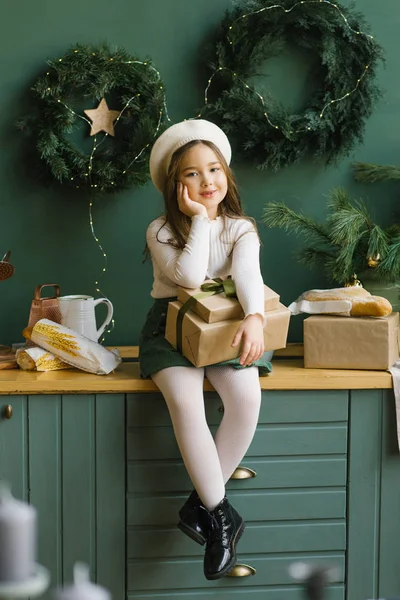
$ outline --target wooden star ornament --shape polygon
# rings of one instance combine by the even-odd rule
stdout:
[[[90,135],[92,136],[96,134],[101,131],[105,132],[112,136],[115,136],[114,127],[114,122],[118,117],[121,113],[119,111],[111,110],[108,107],[106,100],[103,97],[97,108],[84,110],[84,112],[89,118],[92,122]]]

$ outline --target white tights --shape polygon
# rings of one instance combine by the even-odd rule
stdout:
[[[152,378],[163,395],[168,407],[178,445],[186,468],[194,486],[203,503],[208,510],[213,510],[225,496],[225,484],[244,456],[253,438],[258,419],[261,397],[258,368],[252,367],[241,369],[226,366],[201,368],[181,367],[170,367],[155,373]],[[216,433],[214,441],[206,420],[204,403],[203,384],[205,375],[218,393],[224,405],[224,414],[220,425]]]

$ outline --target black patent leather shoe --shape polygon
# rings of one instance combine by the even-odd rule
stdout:
[[[204,560],[204,575],[209,580],[214,580],[224,577],[235,565],[237,560],[236,553],[236,545],[244,531],[245,527],[244,521],[241,517],[225,497],[213,511],[207,513],[209,520],[209,528],[206,548]]]
[[[181,531],[187,535],[193,540],[199,544],[204,545],[207,537],[207,511],[203,506],[201,501],[195,489],[191,494],[188,499],[179,511],[180,520],[177,526]]]

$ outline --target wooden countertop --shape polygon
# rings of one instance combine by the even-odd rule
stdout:
[[[97,394],[104,393],[117,393],[154,392],[158,389],[152,381],[140,379],[139,374],[139,367],[137,362],[127,362],[121,364],[114,373],[106,376],[97,376],[73,369],[47,372],[42,373],[23,371],[18,369],[8,370],[0,370],[0,395],[27,394],[58,394],[81,393]],[[385,371],[338,370],[316,369],[305,369],[301,358],[282,358],[273,361],[273,371],[269,376],[259,378],[263,390],[296,390],[341,389],[392,389],[392,379],[390,373]],[[205,380],[204,389],[208,391],[213,389],[209,382]]]

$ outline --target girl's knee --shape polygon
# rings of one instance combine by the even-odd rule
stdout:
[[[261,401],[261,391],[255,390],[254,391],[248,390],[241,393],[234,394],[232,395],[224,401],[225,411],[232,407],[235,412],[240,413],[245,417],[248,415],[258,414],[260,409]]]

